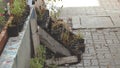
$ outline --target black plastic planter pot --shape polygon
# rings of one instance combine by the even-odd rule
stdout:
[[[19,23],[18,26],[18,30],[20,33],[23,29],[24,23]]]
[[[44,29],[48,28],[47,27],[46,25],[49,23],[47,23],[49,16],[49,10],[45,10],[42,16],[42,19],[40,19],[38,18],[37,22],[39,26],[40,26]]]
[[[16,25],[11,25],[13,26],[8,26],[8,37],[14,37],[18,36],[18,26]]]

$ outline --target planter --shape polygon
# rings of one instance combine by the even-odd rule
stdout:
[[[9,17],[8,21],[7,22],[4,27],[0,33],[0,55],[2,53],[2,49],[3,50],[6,43],[8,39],[8,24],[11,23],[12,19],[13,21],[13,17]]]
[[[49,16],[49,10],[46,10],[42,13],[44,14],[40,14],[39,11],[36,11],[37,13],[38,14],[42,16],[38,16],[37,21],[38,25],[42,27],[44,29],[48,28],[47,27],[48,21],[47,23]]]
[[[8,26],[8,36],[10,37],[14,37],[18,36],[18,26],[16,25],[11,25],[13,26]]]
[[[24,23],[19,23],[18,26],[18,30],[20,33],[23,29]]]
[[[49,32],[46,30],[44,28],[45,32],[42,31],[42,30],[40,30],[40,28],[39,28],[39,31],[40,33],[39,32],[40,36],[42,37],[40,38],[42,43],[45,44],[46,47],[47,47],[48,49],[46,49],[46,59],[48,59],[48,60],[51,59],[53,56],[54,58],[63,58],[67,56],[67,57],[75,56],[76,57],[77,61],[75,61],[75,63],[77,63],[81,61],[81,57],[85,50],[85,44],[84,44],[84,40],[80,34],[77,35],[71,32],[70,29],[67,27],[67,25],[65,25],[65,23],[63,23],[63,21],[56,21],[52,23],[52,25],[51,26],[52,28],[51,28],[51,31]],[[60,45],[58,45],[56,43],[62,44],[63,47],[65,47],[65,49],[64,48],[61,48],[59,47]],[[53,52],[58,50],[61,51],[61,52]],[[70,63],[74,63],[74,62],[71,62],[69,63],[70,64]],[[59,65],[63,64],[63,63],[57,65]],[[70,55],[68,54],[69,51]],[[59,50],[59,49],[62,49],[62,50]],[[66,53],[65,55],[63,53]],[[49,29],[49,27],[47,29]],[[47,33],[49,33],[48,35]],[[54,46],[53,48],[52,46]],[[59,49],[57,49],[58,47]],[[57,50],[55,50],[56,48]],[[68,55],[66,55],[66,54],[68,54]],[[50,21],[49,24],[50,24]],[[45,34],[46,31],[46,34]],[[50,38],[53,38],[53,39]],[[53,40],[53,39],[55,39]],[[57,47],[55,48],[55,47]],[[65,49],[67,49],[65,50]],[[64,51],[62,52],[62,51]],[[55,64],[57,64],[55,63]],[[50,25],[49,26],[50,26]],[[41,31],[41,32],[40,31]],[[52,41],[51,40],[52,40]],[[64,61],[64,60],[63,60]],[[59,62],[59,61],[58,62]],[[47,63],[48,63],[48,62]]]
[[[0,34],[0,54],[1,54],[7,41],[8,40],[7,27],[5,26],[2,30]]]

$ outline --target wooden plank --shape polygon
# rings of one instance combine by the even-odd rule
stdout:
[[[45,44],[44,45],[52,51],[52,52],[61,54],[66,56],[70,56],[71,54],[68,49],[66,49],[63,45],[59,43],[53,38],[45,31],[40,27],[39,26],[38,34],[39,32],[41,42]]]
[[[77,63],[78,61],[78,60],[77,56],[71,56],[67,57],[63,57],[61,58],[50,59],[46,60],[46,65],[55,64],[56,65],[60,65],[73,63]]]
[[[34,51],[35,55],[37,55],[37,51],[36,50],[40,44],[39,34],[38,36],[37,31],[38,30],[37,27],[37,23],[35,19],[32,19],[30,20],[31,30],[33,42]]]

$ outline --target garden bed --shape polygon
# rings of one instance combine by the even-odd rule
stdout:
[[[65,58],[69,57],[73,57],[73,58],[75,62],[71,62],[67,64],[70,64],[77,63],[81,61],[81,56],[84,52],[85,51],[85,47],[84,40],[81,34],[79,33],[77,34],[79,35],[77,35],[70,31],[72,30],[69,29],[69,25],[68,27],[63,20],[53,20],[53,19],[48,16],[50,15],[43,14],[42,19],[41,21],[38,17],[38,24],[40,27],[38,33],[39,31],[40,38],[42,43],[47,47],[46,52],[46,60],[47,58],[46,62],[50,62],[45,64],[55,64],[56,63],[56,65],[62,65],[66,64],[66,60],[67,61],[72,61]],[[57,58],[66,59],[65,63],[62,62],[62,63],[57,64],[56,62],[60,62],[58,61],[52,60],[55,61],[54,63],[52,63],[52,61],[50,59],[54,58],[52,57]],[[77,59],[78,61],[75,60]],[[47,16],[44,16],[45,15]]]
[[[9,37],[15,37],[19,35],[19,32],[21,32],[23,28],[24,24],[24,23],[26,20],[29,14],[30,10],[29,6],[25,4],[27,3],[24,1],[10,0],[12,1],[8,2],[0,1],[0,6],[2,2],[3,3],[6,3],[1,6],[0,7],[0,53],[2,53],[2,51]],[[7,10],[4,10],[5,9]]]

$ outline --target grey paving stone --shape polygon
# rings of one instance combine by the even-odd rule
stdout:
[[[98,37],[100,40],[104,40],[105,39],[103,35],[99,35]]]
[[[120,65],[120,59],[115,59],[114,57],[114,60],[116,65]]]
[[[92,66],[98,66],[98,60],[91,60]]]
[[[119,44],[120,42],[118,39],[114,39],[113,42],[115,44]]]
[[[85,66],[85,68],[101,68],[98,66],[87,66],[89,67]]]
[[[120,68],[120,65],[116,65],[115,68]]]
[[[104,54],[104,55],[106,59],[111,59],[112,57],[112,55],[107,53]]]
[[[103,65],[107,66],[108,65],[114,65],[114,63],[113,59],[99,59],[99,62],[101,66]]]
[[[73,24],[72,28],[75,29],[82,27],[81,26],[80,22],[81,23],[79,16],[74,16],[76,17],[72,17],[72,24]]]
[[[72,66],[68,67],[71,68],[78,68],[75,66],[76,67]]]
[[[88,39],[86,40],[86,44],[90,44],[94,42],[92,41],[94,40]]]
[[[83,67],[83,61],[77,64],[75,65],[78,67]]]
[[[99,38],[98,36],[94,35],[93,34],[93,39],[96,40],[100,39]]]
[[[91,66],[91,61],[89,60],[83,60],[84,62],[84,66]]]
[[[104,53],[97,53],[97,58],[100,59],[105,59]]]
[[[100,66],[100,68],[116,68],[116,66],[112,65],[106,65],[104,66]]]
[[[109,44],[113,44],[113,40],[111,39],[105,41],[107,42],[105,43]]]
[[[105,44],[107,42],[104,40],[95,40],[93,39],[95,44],[98,43],[98,44],[103,43]]]
[[[83,67],[76,67],[79,68],[85,68]]]

